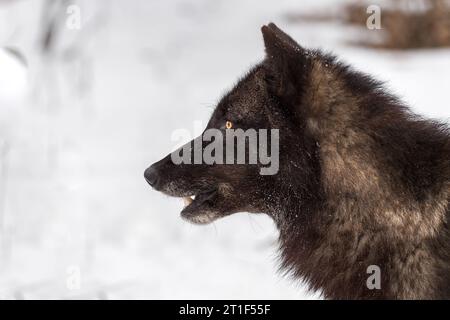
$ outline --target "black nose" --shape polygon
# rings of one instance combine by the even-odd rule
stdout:
[[[156,170],[155,170],[152,165],[151,167],[147,168],[144,173],[144,176],[147,182],[152,186],[154,186],[157,182],[158,178]]]

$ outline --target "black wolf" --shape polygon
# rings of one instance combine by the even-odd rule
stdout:
[[[427,299],[450,298],[450,232],[449,228],[450,162],[450,134],[446,125],[414,115],[399,99],[388,93],[380,82],[341,63],[334,57],[316,50],[306,50],[272,23],[262,28],[266,51],[266,58],[251,70],[218,104],[207,126],[224,130],[230,127],[246,129],[251,128],[279,129],[279,172],[274,175],[260,175],[258,165],[183,164],[175,165],[168,156],[145,170],[145,179],[157,190],[174,197],[196,197],[182,212],[183,218],[196,223],[207,223],[235,212],[265,213],[272,217],[279,229],[281,267],[288,273],[307,282],[312,290],[321,290],[325,298],[342,299]],[[380,283],[374,287],[368,284],[370,266],[379,268]]]

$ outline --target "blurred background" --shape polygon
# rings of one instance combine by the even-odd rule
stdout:
[[[320,299],[320,293],[308,292],[301,282],[295,282],[277,271],[277,231],[270,219],[263,215],[237,214],[207,226],[193,226],[180,219],[182,203],[152,191],[143,178],[144,169],[176,147],[171,134],[181,129],[194,133],[199,123],[206,123],[218,99],[252,65],[264,58],[264,52],[260,27],[272,20],[304,46],[335,52],[343,60],[383,81],[418,113],[447,122],[450,115],[448,92],[450,85],[450,19],[449,0],[356,1],[314,0],[299,1],[177,0],[170,1],[124,0],[0,0],[0,299]],[[380,11],[380,26],[372,20],[378,7]]]

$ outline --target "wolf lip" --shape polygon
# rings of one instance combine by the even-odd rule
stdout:
[[[185,217],[195,215],[195,212],[207,201],[212,199],[216,194],[216,189],[213,189],[206,191],[198,194],[193,197],[193,199],[190,197],[184,197],[183,200],[186,206],[184,208],[181,212],[181,214],[185,216]]]

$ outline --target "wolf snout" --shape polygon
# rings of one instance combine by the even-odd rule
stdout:
[[[158,172],[154,167],[153,165],[151,166],[145,170],[144,175],[145,179],[150,186],[155,187],[158,181]]]

